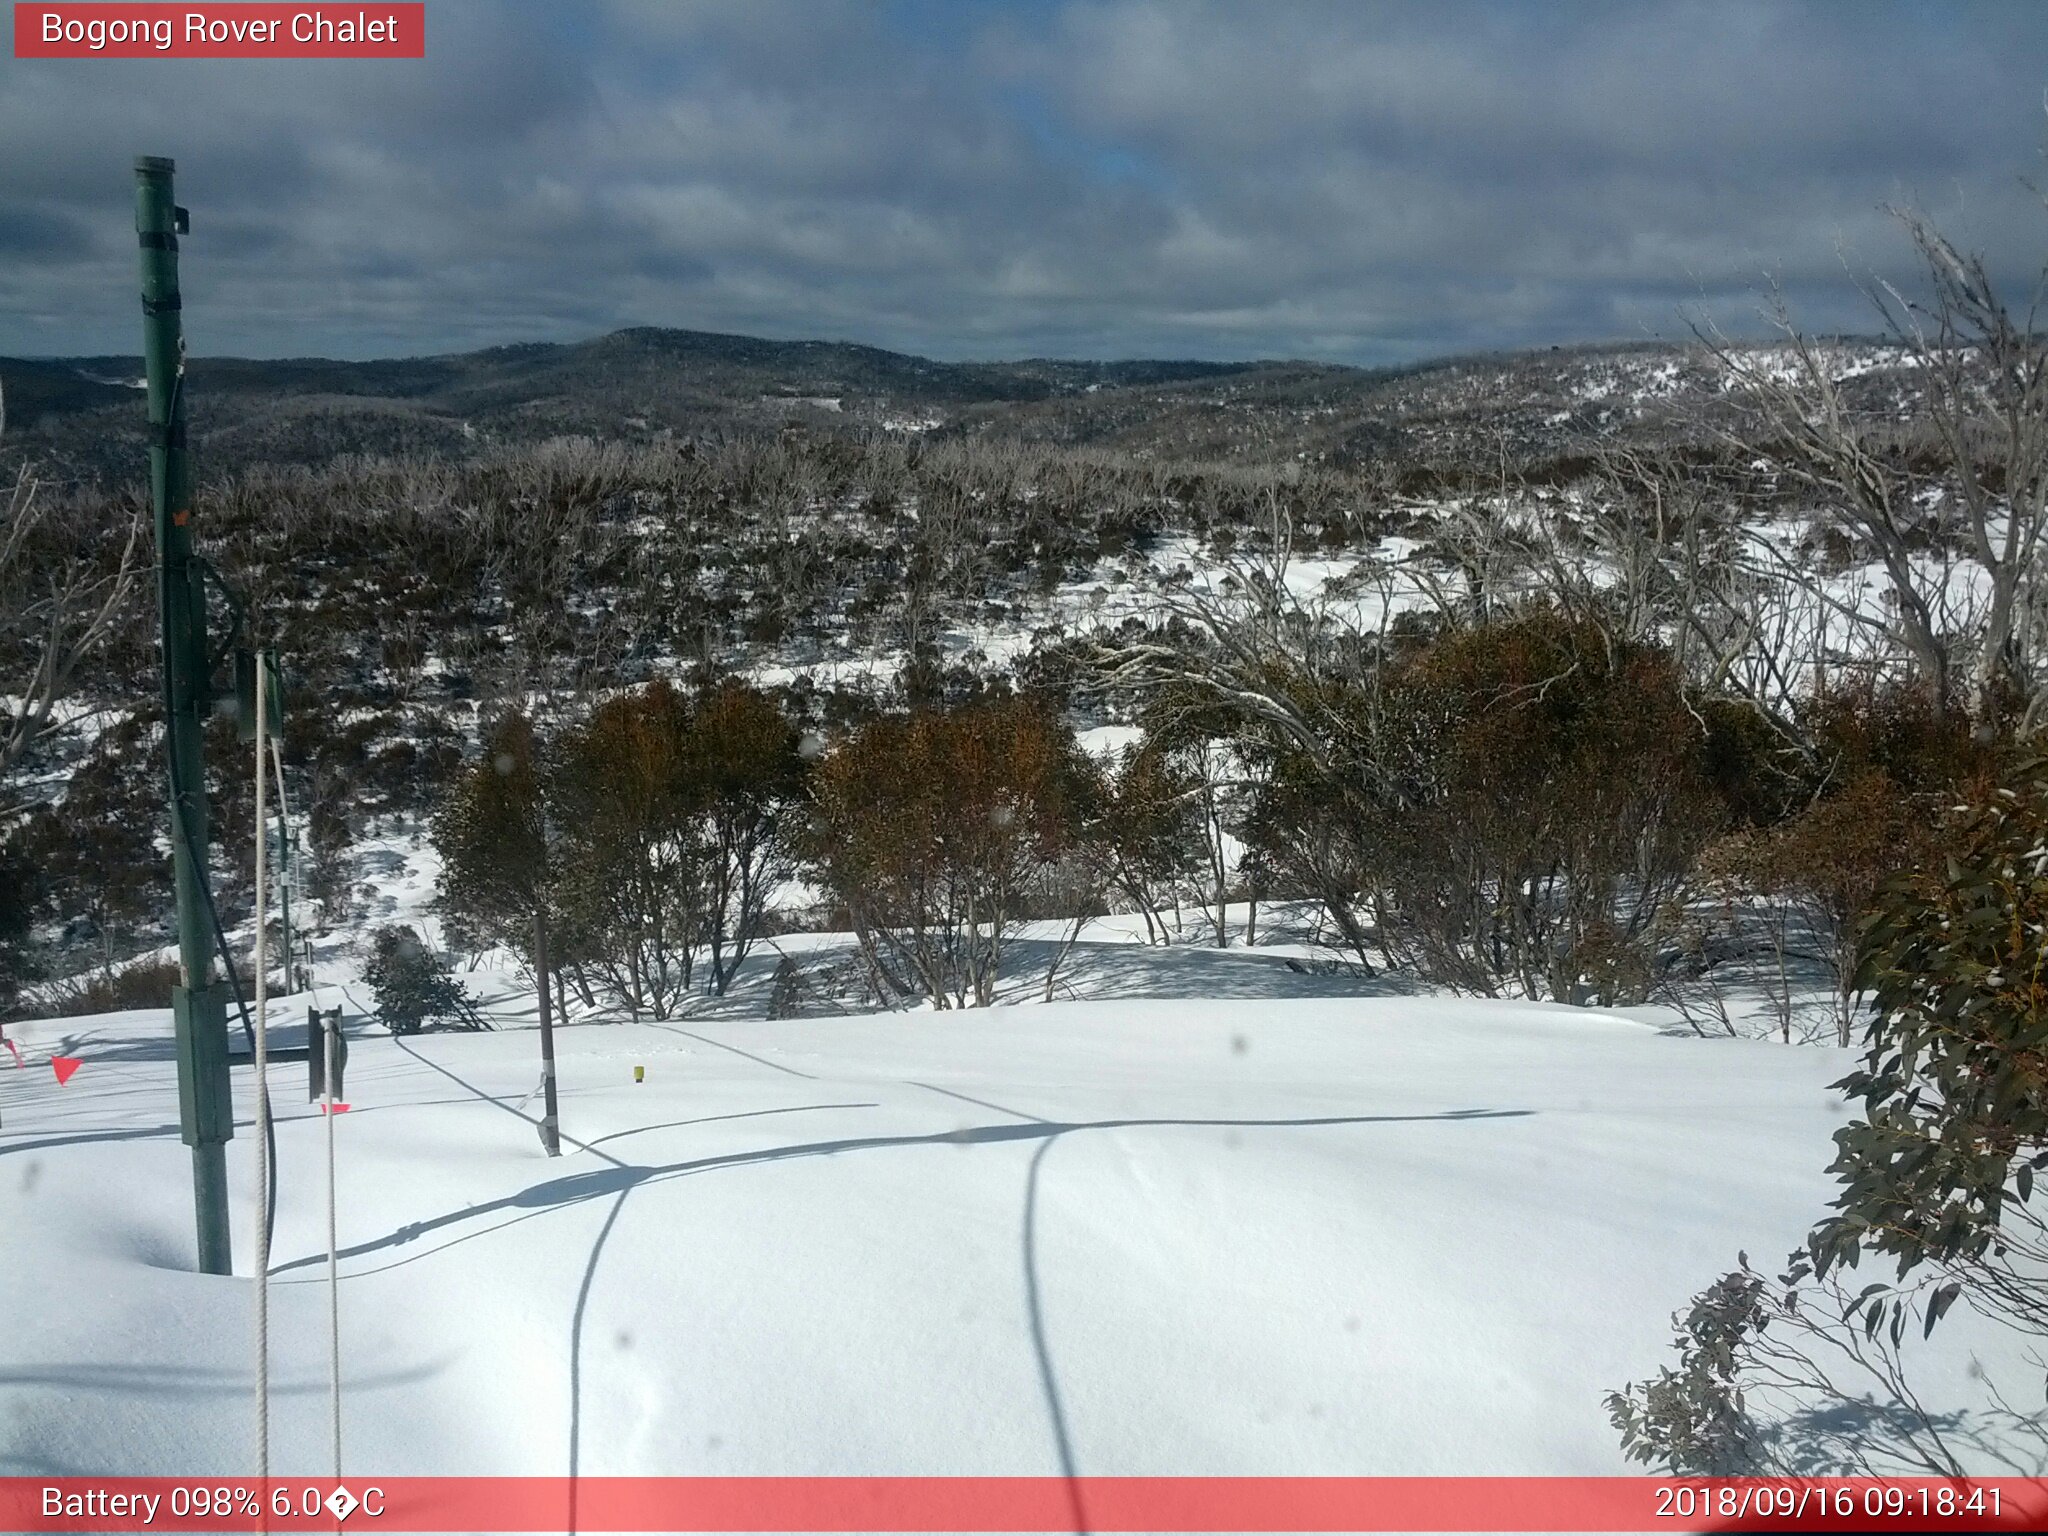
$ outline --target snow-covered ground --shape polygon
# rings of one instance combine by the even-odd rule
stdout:
[[[558,1032],[565,1156],[542,1154],[531,985],[508,960],[458,972],[499,1030],[395,1040],[374,1027],[347,938],[316,945],[313,996],[276,1002],[274,1044],[303,1045],[305,1002],[344,1006],[354,1043],[337,1139],[347,1465],[379,1473],[1606,1473],[1626,1470],[1600,1399],[1668,1362],[1669,1315],[1746,1250],[1765,1264],[1795,1245],[1825,1207],[1843,1051],[1693,1035],[1659,1008],[1615,1012],[1413,995],[1416,983],[1335,966],[1305,907],[1263,907],[1253,948],[1236,905],[1222,950],[1194,911],[1175,945],[1148,945],[1137,915],[1091,922],[1042,1002],[1063,924],[1025,925],[992,1010],[764,1018],[781,957],[799,962],[811,1016],[845,1004],[847,935],[791,933],[758,947],[728,998],[696,998],[682,1019],[634,1023],[581,1010]],[[230,1150],[238,1279],[198,1275],[167,1012],[141,1011],[10,1025],[26,1066],[0,1065],[0,1465],[15,1473],[229,1474],[252,1466],[254,1099],[246,1060],[233,1069],[240,1126]],[[304,1103],[302,1064],[272,1069],[282,1175],[272,1293],[274,1467],[311,1475],[326,1466],[325,1122]],[[408,921],[439,942],[429,908],[438,866],[414,829],[393,827],[360,850],[360,927]],[[1934,1404],[1981,1401],[1972,1366],[2008,1359],[2013,1345],[1957,1315],[1925,1354],[1916,1383]],[[84,1063],[61,1087],[47,1063],[56,1054]]]
[[[357,1038],[337,1128],[347,1465],[381,1473],[1605,1473],[1625,1471],[1600,1396],[1666,1361],[1669,1313],[1735,1257],[1783,1253],[1823,1208],[1839,1052],[1679,1036],[1609,1012],[1412,997],[1274,995],[1311,979],[1240,950],[1208,957],[1203,998],[1135,999],[769,1022],[731,1018],[571,1026],[558,1034],[566,1155],[551,1162],[538,1143],[534,1032]],[[248,1066],[234,1069],[242,1123],[230,1150],[239,1279],[197,1275],[167,1014],[136,1012],[12,1026],[29,1066],[0,1066],[0,1460],[12,1473],[231,1473],[250,1467],[254,1173]],[[273,1277],[274,1467],[318,1474],[327,1442],[324,1122],[303,1104],[303,1067],[274,1068],[282,1178]],[[1988,1342],[1957,1318],[1929,1382],[1938,1402]],[[1195,951],[1124,947],[1158,968],[1161,992]],[[61,1088],[45,1060],[60,1052],[84,1063]]]
[[[1621,1471],[1599,1394],[1659,1360],[1668,1310],[1741,1248],[1788,1247],[1821,1204],[1833,1054],[1678,1039],[1609,1015],[1534,1006],[1384,999],[1086,1004],[789,1022],[584,1026],[560,1035],[566,1157],[544,1158],[525,1097],[537,1077],[533,1033],[357,1042],[338,1139],[349,1460],[387,1472],[1525,1473]],[[84,1059],[68,1086],[39,1066],[5,1075],[0,1216],[7,1234],[0,1434],[20,1471],[232,1472],[249,1460],[250,1283],[192,1274],[188,1178],[165,1015],[135,1013],[17,1028],[26,1052]],[[273,1260],[277,1454],[284,1468],[318,1472],[325,1448],[323,1122],[295,1102],[303,1068],[277,1068],[283,1196]],[[252,1256],[253,1138],[245,1127],[232,1147],[240,1272]]]

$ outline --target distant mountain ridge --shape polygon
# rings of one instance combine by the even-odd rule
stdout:
[[[788,341],[692,330],[634,326],[581,342],[512,344],[463,353],[352,361],[316,357],[267,359],[194,356],[189,365],[192,386],[231,393],[370,395],[441,400],[453,405],[583,382],[589,377],[682,372],[710,389],[810,392],[832,389],[957,402],[1040,398],[1084,388],[1216,377],[1288,364],[1149,359],[1107,362],[1050,360],[949,363],[852,342]],[[141,377],[143,361],[136,356],[0,359],[11,395],[29,402],[22,413],[88,409],[124,397],[104,380]]]
[[[635,327],[579,342],[514,344],[458,354],[374,360],[194,358],[189,365],[191,427],[202,478],[261,462],[319,464],[344,454],[468,457],[495,445],[574,435],[629,441],[781,429],[980,437],[1060,448],[1088,447],[1155,457],[1284,460],[1356,465],[1371,460],[1464,455],[1476,442],[1541,461],[1635,422],[1652,431],[1721,391],[1709,372],[1675,346],[1642,342],[1446,358],[1382,369],[1286,360],[1227,362],[1188,360],[944,362],[846,341],[782,341],[712,332]],[[32,456],[57,477],[130,479],[145,448],[140,359],[131,355],[0,360],[7,402],[9,457]]]
[[[934,411],[1041,401],[1085,391],[1214,379],[1288,365],[1157,360],[1098,363],[1040,359],[985,363],[949,363],[850,342],[773,340],[711,332],[637,327],[580,342],[516,344],[457,354],[373,360],[193,358],[189,365],[192,425],[201,454],[238,463],[253,456],[311,462],[348,451],[472,451],[479,442],[573,433],[628,435],[760,424],[764,418],[828,410],[871,426]],[[124,463],[141,427],[139,356],[0,359],[12,436],[83,467]]]

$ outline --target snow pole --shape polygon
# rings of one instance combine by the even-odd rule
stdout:
[[[189,222],[173,199],[173,160],[140,156],[135,165],[148,406],[150,480],[155,542],[171,832],[180,968],[173,1000],[182,1138],[192,1151],[198,1267],[205,1274],[231,1274],[225,1145],[233,1130],[228,1071],[225,989],[213,978],[214,937],[203,885],[209,814],[203,779],[203,727],[212,701],[205,615],[205,565],[193,553],[191,528],[192,478],[186,435],[185,356],[178,271],[178,238]]]
[[[340,1029],[340,1012],[337,1006],[332,1024],[319,1029],[320,1042],[317,1048],[309,1036],[309,1048],[321,1050],[323,1062],[322,1096],[326,1122],[327,1186],[327,1275],[329,1296],[331,1435],[334,1475],[338,1483],[342,1475],[342,1405],[340,1323],[339,1319],[335,1123],[336,1088],[340,1066],[336,1053]]]
[[[256,1016],[253,1049],[259,1131],[256,1146],[258,1168],[255,1279],[255,1364],[257,1477],[267,1486],[270,1469],[269,1423],[268,1276],[270,1256],[269,1238],[271,1217],[268,1153],[270,1102],[267,1090],[267,967],[265,919],[265,856],[268,833],[265,821],[267,795],[266,750],[270,744],[266,712],[265,655],[260,650],[254,654],[255,682],[254,710],[255,722],[254,792],[255,814],[255,931],[254,976]]]
[[[537,980],[539,1030],[542,1061],[543,1119],[539,1136],[547,1156],[560,1156],[560,1142],[554,1044],[549,981],[548,935],[545,907],[536,908],[534,932],[534,961]]]

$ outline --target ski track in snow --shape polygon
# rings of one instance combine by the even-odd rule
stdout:
[[[550,1162],[538,1144],[533,1033],[357,1039],[339,1129],[347,1464],[384,1474],[841,1473],[1617,1473],[1625,1470],[1599,1397],[1665,1360],[1668,1314],[1744,1249],[1782,1253],[1823,1207],[1839,1052],[1678,1037],[1612,1014],[1531,1004],[1367,997],[1096,1002],[776,1022],[730,1020],[572,1026],[559,1034],[565,1156]],[[229,1474],[251,1457],[249,1282],[192,1273],[188,1157],[178,1140],[168,1015],[140,1012],[17,1026],[31,1070],[0,1069],[0,1209],[10,1260],[0,1271],[0,1456],[18,1473]],[[283,1177],[272,1290],[274,1465],[288,1475],[325,1469],[326,1417],[323,1129],[286,1066],[274,1078]],[[251,1125],[230,1146],[239,1271],[247,1275],[255,1198]],[[59,1048],[85,1061],[68,1088],[37,1068]]]

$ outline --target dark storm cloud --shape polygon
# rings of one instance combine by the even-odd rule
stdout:
[[[91,233],[88,226],[71,214],[50,211],[25,204],[8,210],[7,218],[0,219],[0,256],[11,260],[42,261],[77,257],[91,249]]]
[[[196,227],[186,247],[188,330],[202,352],[367,355],[445,350],[651,324],[856,339],[949,357],[1012,355],[1312,356],[1376,362],[1452,350],[1680,332],[1680,305],[1740,323],[1769,273],[1817,329],[1869,326],[1842,259],[1893,273],[1909,266],[1881,202],[1918,199],[2019,283],[2031,276],[2048,223],[2018,177],[2040,167],[2048,10],[2037,5],[1261,4],[1152,0],[962,6],[929,0],[733,0],[696,4],[435,4],[424,62],[0,61],[0,352],[92,353],[135,347],[129,164],[135,152],[174,154]]]

